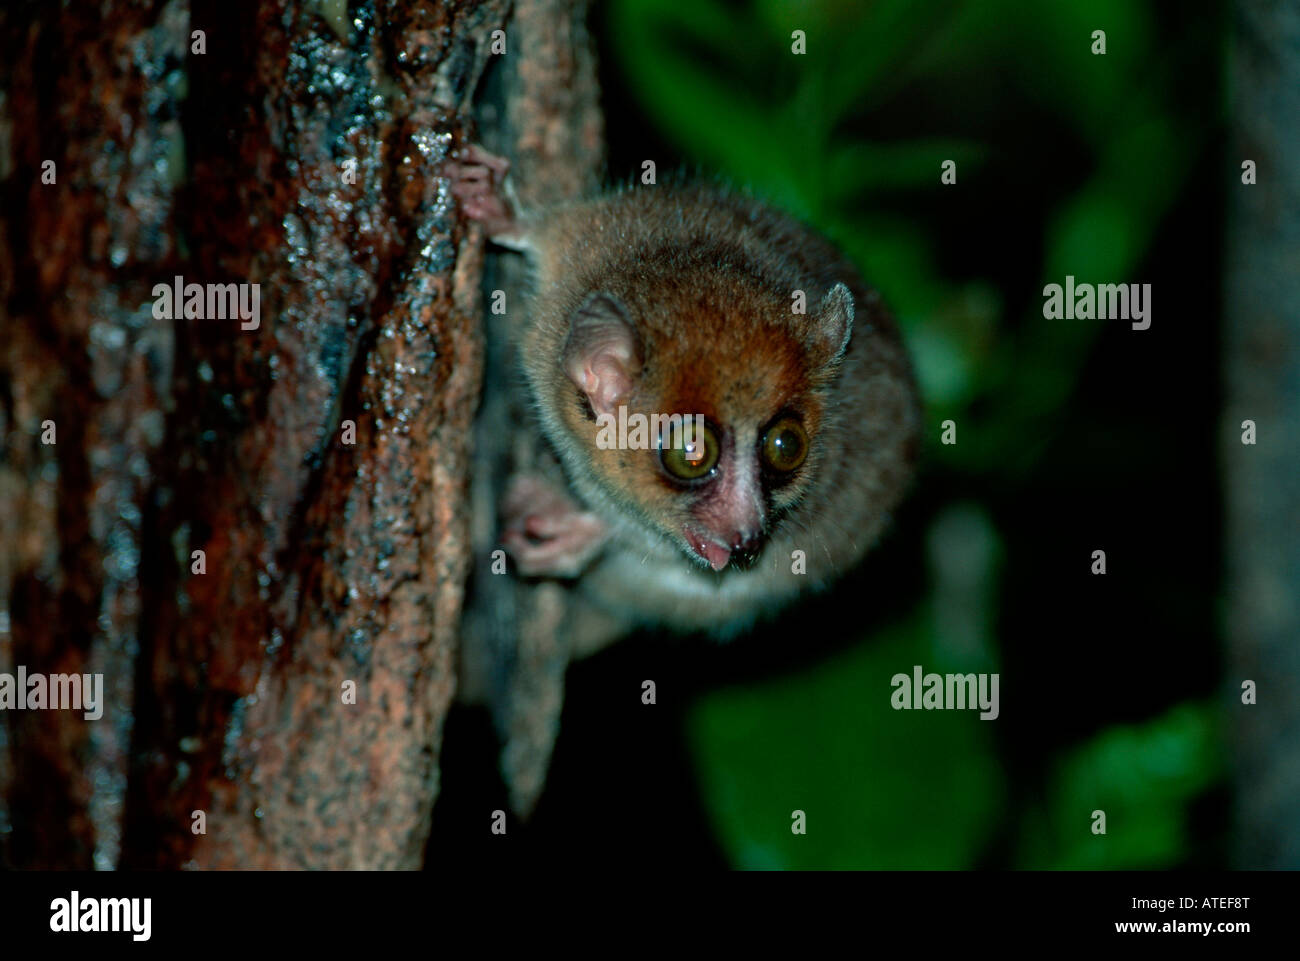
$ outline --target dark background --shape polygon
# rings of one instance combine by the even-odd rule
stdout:
[[[1018,4],[807,5],[827,17],[801,62],[751,3],[705,3],[699,16],[672,2],[599,4],[595,17],[612,181],[638,175],[642,160],[723,174],[796,211],[845,244],[899,315],[919,366],[930,426],[922,473],[886,538],[846,583],[732,644],[649,635],[633,638],[570,668],[562,728],[546,790],[532,819],[499,838],[486,831],[487,810],[508,805],[494,766],[496,740],[485,712],[457,707],[450,716],[429,857],[501,864],[799,867],[1224,867],[1228,858],[1228,800],[1222,735],[1237,683],[1224,684],[1220,629],[1222,508],[1216,446],[1221,390],[1218,362],[1225,191],[1239,182],[1239,160],[1225,156],[1222,12],[1217,3],[1061,4],[1033,13]],[[914,664],[1001,672],[1001,717],[983,723],[967,712],[889,712],[889,676]],[[1041,289],[1071,272],[1081,281],[1152,284],[1152,328],[1138,333],[1125,321],[1044,320]],[[791,102],[815,113],[798,72],[822,70],[827,84],[854,83],[846,58],[875,55],[856,37],[887,46],[900,65],[841,99],[864,104],[828,121],[823,145],[788,126]],[[691,132],[716,93],[771,112],[770,142],[693,142]],[[827,144],[917,145],[899,161],[855,166],[865,189],[800,193],[800,182],[827,183]],[[709,80],[708,95],[687,99],[640,66],[668,50]],[[939,186],[940,139],[964,148],[956,186]],[[924,268],[891,271],[891,227]],[[792,809],[808,810],[809,838],[790,835]],[[952,624],[973,638],[974,648],[944,647]],[[707,19],[715,12],[735,29],[710,42]],[[1092,28],[1108,29],[1106,57],[1090,55]],[[939,445],[939,423],[957,421],[958,445]],[[657,680],[658,705],[640,704],[641,679]],[[1107,810],[1107,836],[1090,833],[1092,810]],[[1094,549],[1106,550],[1108,573],[1089,573]],[[794,160],[762,161],[784,139]],[[1089,220],[1089,212],[1114,207],[1128,218]]]

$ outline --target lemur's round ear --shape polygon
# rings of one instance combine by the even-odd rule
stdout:
[[[841,282],[834,285],[823,298],[815,313],[810,316],[808,322],[807,345],[809,363],[816,368],[837,360],[847,347],[851,337],[855,311],[853,294],[847,285]]]
[[[566,375],[585,394],[595,413],[615,415],[618,407],[626,399],[643,364],[642,343],[621,302],[609,292],[598,291],[589,294],[570,319],[570,327],[563,350],[562,363]]]

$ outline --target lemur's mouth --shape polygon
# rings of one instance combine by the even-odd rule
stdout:
[[[702,559],[715,571],[720,571],[726,567],[731,559],[731,550],[712,537],[688,528],[683,528],[683,534],[692,551]]]
[[[692,551],[715,571],[719,572],[729,566],[737,570],[748,570],[753,566],[761,552],[764,541],[762,535],[735,535],[730,539],[732,546],[728,546],[724,540],[714,535],[687,527],[683,529],[683,534]]]

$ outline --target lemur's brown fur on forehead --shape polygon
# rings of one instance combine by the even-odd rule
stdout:
[[[803,346],[792,323],[780,315],[790,307],[766,290],[736,281],[712,284],[704,268],[695,267],[675,278],[662,277],[662,282],[638,293],[628,292],[629,307],[642,325],[646,359],[636,399],[640,406],[658,404],[671,411],[703,414],[727,425],[735,421],[766,420],[810,387]]]

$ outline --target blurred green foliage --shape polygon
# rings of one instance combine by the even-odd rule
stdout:
[[[928,671],[941,669],[930,656],[917,660],[918,625],[903,624],[800,675],[712,694],[697,704],[690,726],[701,782],[722,842],[737,866],[745,868],[958,868],[970,865],[993,826],[1004,798],[994,749],[992,724],[962,711],[895,711],[890,707],[888,679],[902,666],[923,663]],[[807,835],[791,833],[791,811],[802,810],[807,818]]]
[[[721,842],[736,866],[751,869],[957,869],[974,867],[1007,808],[1006,788],[993,741],[993,724],[968,711],[896,711],[890,706],[888,677],[916,662],[940,673],[957,669],[926,650],[923,624],[902,624],[801,675],[716,692],[697,704],[689,725],[699,776]],[[1146,724],[1108,728],[1055,763],[1041,802],[1028,807],[1024,820],[1009,833],[1018,846],[1014,866],[1036,869],[1161,868],[1175,866],[1188,845],[1187,803],[1210,785],[1220,769],[1209,705],[1187,703]],[[805,812],[807,835],[791,833],[791,811]],[[1090,833],[1094,810],[1106,812],[1106,835]]]
[[[1145,869],[1175,867],[1189,843],[1188,800],[1209,787],[1220,768],[1211,705],[1187,702],[1146,724],[1108,728],[1060,761],[1053,772],[1044,806],[1032,810],[1020,827],[1019,865],[1036,869]],[[1080,825],[1091,822],[1093,810],[1105,811],[1107,834],[1095,836],[1080,829]]]
[[[913,354],[930,423],[930,466],[1004,483],[1031,470],[1074,387],[1101,322],[1052,323],[1042,317],[1041,285],[1072,275],[1081,283],[1129,279],[1189,172],[1194,143],[1206,135],[1206,119],[1178,100],[1178,52],[1158,47],[1152,4],[1127,0],[1062,0],[1036,5],[1014,0],[751,0],[610,0],[607,19],[612,49],[639,106],[684,156],[741,184],[819,228],[842,246],[895,309]],[[1136,728],[1105,729],[1052,766],[1042,799],[1019,806],[1025,822],[1006,824],[1006,785],[990,725],[968,712],[896,712],[888,706],[888,677],[914,663],[936,671],[977,669],[946,655],[924,600],[914,615],[803,674],[706,696],[691,715],[690,735],[704,792],[723,844],[736,865],[748,867],[972,867],[994,835],[1015,838],[1019,853],[1000,861],[1026,867],[1156,867],[1176,862],[1182,849],[1186,806],[1217,774],[1209,707],[1190,703]],[[1043,185],[1035,195],[1039,286],[1011,318],[993,278],[955,276],[940,266],[936,232],[900,212],[909,201],[939,192],[942,162],[956,160],[959,185],[974,181],[992,160],[993,143],[973,124],[951,123],[968,108],[983,119],[1023,112],[1031,143],[1035,118],[1052,117],[1054,135],[1077,145],[1077,165],[1045,174],[1034,156],[996,158]],[[981,442],[940,446],[934,425],[950,416],[971,427]],[[1086,829],[1093,808],[1107,808],[1109,835],[1095,844]],[[907,136],[867,136],[879,114]],[[790,811],[808,814],[808,836],[791,835]],[[1106,56],[1092,55],[1092,31],[1106,29]],[[806,54],[791,53],[794,30],[806,32]]]
[[[1041,224],[1044,284],[1072,273],[1078,282],[1102,282],[1129,275],[1186,175],[1193,142],[1204,135],[1196,120],[1166,103],[1178,87],[1173,65],[1148,61],[1154,29],[1148,4],[1124,0],[1062,0],[1041,6],[1001,0],[917,4],[912,0],[760,0],[742,5],[715,0],[612,0],[609,19],[612,42],[639,104],[683,154],[743,184],[822,230],[839,243],[883,292],[907,331],[930,417],[939,422],[986,398],[996,405],[980,428],[987,444],[937,448],[932,454],[970,468],[1029,466],[1023,441],[1053,420],[1072,387],[1100,322],[1082,320],[1065,330],[1030,310],[1012,334],[1004,324],[996,288],[986,280],[953,281],[937,268],[932,235],[899,215],[880,212],[882,199],[937,189],[942,161],[956,160],[961,183],[977,174],[988,154],[987,144],[934,132],[902,141],[867,140],[851,133],[911,84],[932,99],[960,106],[971,79],[995,78],[1009,111],[1036,107],[1067,123],[1088,155],[1080,159],[1089,173],[1046,212]],[[1107,28],[1107,55],[1091,54],[1091,32],[1101,23]],[[807,53],[793,55],[791,35],[796,28],[807,33]]]

